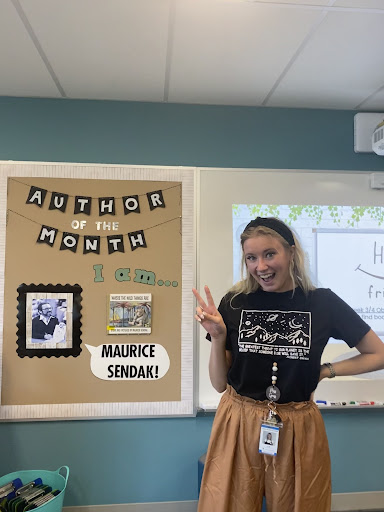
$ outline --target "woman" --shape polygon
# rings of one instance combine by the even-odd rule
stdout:
[[[316,289],[311,283],[306,270],[304,253],[296,237],[287,225],[276,218],[258,218],[248,224],[241,236],[245,277],[231,289],[216,308],[209,289],[205,287],[206,301],[193,289],[198,305],[195,318],[205,329],[211,342],[209,373],[212,384],[219,393],[225,391],[216,414],[206,459],[199,501],[199,512],[261,512],[263,494],[267,502],[268,512],[329,512],[331,500],[330,460],[327,440],[321,414],[311,399],[319,381],[325,378],[358,374],[384,368],[384,344],[363,320],[343,301],[328,289]],[[337,363],[320,365],[322,352],[330,337],[343,340],[360,352],[357,356]],[[277,452],[275,456],[264,453],[260,440],[271,427],[277,434]]]

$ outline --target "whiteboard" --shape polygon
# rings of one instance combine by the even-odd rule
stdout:
[[[377,231],[354,229],[348,231],[336,230],[317,230],[316,235],[316,262],[317,274],[319,281],[329,287],[352,307],[359,315],[380,336],[384,336],[384,230]],[[343,266],[334,264],[334,253],[342,254]]]
[[[353,171],[334,171],[242,169],[201,168],[198,172],[198,215],[197,252],[198,256],[197,283],[200,291],[207,283],[217,304],[233,283],[233,267],[232,204],[287,204],[297,205],[304,204],[323,205],[328,204],[347,205],[384,206],[384,190],[370,189],[370,173]],[[384,401],[383,380],[378,381],[378,374],[373,373],[362,376],[340,378],[321,382],[316,393],[316,398],[336,401],[363,400]],[[205,331],[200,327],[198,331],[199,362],[198,397],[198,405],[205,410],[216,409],[220,396],[211,385],[208,373],[208,363],[211,344],[205,339]],[[351,356],[356,352],[343,343],[327,345],[322,361],[334,361],[341,357]]]

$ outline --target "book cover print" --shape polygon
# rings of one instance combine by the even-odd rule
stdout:
[[[109,319],[107,329],[109,334],[147,334],[151,333],[151,323],[152,313],[151,294],[110,294],[109,299]]]

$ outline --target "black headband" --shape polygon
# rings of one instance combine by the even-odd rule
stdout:
[[[256,219],[251,221],[246,227],[244,231],[245,231],[249,228],[257,227],[262,226],[266,227],[274,231],[284,238],[290,246],[294,246],[295,242],[291,231],[284,223],[277,219],[273,218],[265,218],[257,217]]]

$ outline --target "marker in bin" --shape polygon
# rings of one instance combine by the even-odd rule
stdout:
[[[8,502],[8,512],[23,512],[25,507],[29,504],[34,500],[52,491],[52,488],[49,486],[40,484],[25,490],[22,494],[21,494]]]
[[[351,401],[347,402],[343,401],[341,402],[337,402],[321,400],[316,400],[316,404],[322,406],[320,405],[333,406],[345,406],[350,405],[363,406],[367,406],[384,405],[384,403],[383,402],[373,401]]]
[[[18,498],[21,498],[30,492],[30,490],[37,486],[39,486],[43,483],[41,478],[38,478],[34,480],[23,486],[21,480],[19,479],[16,479],[20,481],[17,483],[17,486],[20,482],[21,486],[20,486],[5,497],[4,497],[8,503],[9,502],[13,501]]]
[[[18,496],[23,494],[30,489],[38,485],[41,485],[42,483],[42,479],[40,478],[38,478],[33,481],[30,482],[23,486],[18,489],[17,488],[16,495]]]
[[[22,482],[20,478],[16,478],[16,479],[8,483],[1,487],[0,488],[0,499],[7,497],[11,494],[13,493],[22,486]]]
[[[35,500],[25,507],[24,512],[26,512],[30,510],[32,510],[46,503],[51,500],[55,497],[60,493],[60,490],[55,490]]]

